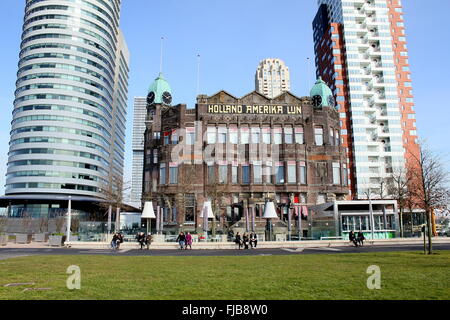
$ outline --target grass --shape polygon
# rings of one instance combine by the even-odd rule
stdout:
[[[55,299],[59,300],[124,299],[223,300],[257,299],[303,300],[324,299],[340,300],[349,299],[450,299],[450,251],[442,251],[428,257],[416,252],[356,254],[270,256],[228,257],[130,257],[90,256],[42,256],[17,258],[0,261],[0,299]],[[67,269],[71,264],[81,267],[81,290],[70,290],[66,289]],[[370,265],[378,265],[381,269],[381,290],[368,290],[366,284],[369,275],[365,272]],[[34,288],[53,288],[49,291],[23,291],[24,287],[3,287],[6,283],[35,282]]]

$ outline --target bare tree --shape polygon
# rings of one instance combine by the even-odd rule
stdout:
[[[400,229],[400,236],[403,237],[404,235],[403,220],[403,215],[405,210],[408,206],[411,199],[411,194],[409,190],[411,183],[411,176],[407,174],[406,170],[402,168],[397,168],[399,169],[394,170],[387,186],[388,193],[390,198],[396,200],[398,204],[399,211]]]
[[[411,186],[410,191],[417,205],[425,210],[428,233],[428,254],[432,254],[432,238],[433,234],[432,225],[433,213],[434,209],[438,209],[446,206],[447,204],[449,191],[448,187],[449,177],[449,172],[444,166],[442,157],[432,151],[426,143],[420,142],[420,151],[418,156],[410,152],[413,163],[408,172],[411,176]]]
[[[131,188],[128,182],[124,182],[122,176],[114,174],[109,175],[109,181],[107,185],[102,185],[101,191],[104,196],[106,202],[100,203],[100,207],[104,210],[102,216],[97,218],[103,219],[108,213],[110,207],[116,209],[116,212],[122,210],[127,207],[124,202],[124,194]],[[118,224],[120,223],[120,217],[116,215],[116,231],[121,227]]]
[[[39,232],[42,233],[47,232],[48,230],[49,222],[49,218],[47,217],[41,217],[39,220]]]
[[[4,234],[5,233],[7,228],[8,218],[7,216],[0,216],[0,235]]]

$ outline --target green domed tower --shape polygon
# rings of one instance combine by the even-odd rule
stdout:
[[[336,107],[336,102],[334,98],[334,96],[331,90],[323,80],[319,77],[315,84],[310,93],[310,96],[313,100],[313,104],[315,108],[330,107]]]
[[[159,75],[152,84],[149,89],[147,98],[147,102],[148,106],[160,104],[161,105],[170,106],[172,103],[172,91],[170,86],[168,82],[164,78],[162,73],[159,73]]]

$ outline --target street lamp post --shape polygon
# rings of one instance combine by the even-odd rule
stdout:
[[[144,209],[141,216],[141,219],[146,219],[147,221],[147,234],[149,234],[149,223],[151,226],[151,219],[155,219],[156,217],[154,212],[153,203],[151,202],[145,202],[144,207]]]
[[[203,205],[203,207],[201,213],[199,217],[203,219],[203,229],[205,237],[205,242],[207,242],[208,232],[209,227],[208,224],[208,219],[213,218],[214,218],[214,214],[213,216],[211,201],[205,201]]]
[[[268,201],[265,205],[265,209],[263,217],[263,219],[266,219],[267,223],[266,222],[266,227],[268,230],[269,236],[268,234],[269,240],[270,241],[272,241],[272,228],[271,219],[273,219],[278,218],[278,217],[275,210],[275,206],[273,202],[272,201]]]
[[[69,242],[70,240],[71,227],[71,223],[72,205],[72,198],[70,195],[68,198],[68,205],[67,222],[67,226],[66,241]]]

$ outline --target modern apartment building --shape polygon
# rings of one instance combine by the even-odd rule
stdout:
[[[127,94],[129,66],[129,53],[119,26],[121,0],[85,0],[27,0],[26,4],[14,104],[6,182],[6,196],[19,195],[73,196],[93,198],[104,198],[103,188],[108,185],[113,176],[120,179],[123,175]],[[40,212],[46,211],[40,207]]]
[[[135,207],[140,208],[142,205],[141,201],[143,182],[144,151],[144,135],[146,127],[145,123],[147,112],[147,97],[135,97],[134,102],[133,132],[132,146],[133,152],[132,175],[131,198],[131,202]]]
[[[282,93],[290,91],[290,74],[289,69],[282,60],[270,58],[261,61],[257,69],[255,77],[255,90],[260,93],[270,98],[274,98],[282,94]]]
[[[382,191],[381,185],[393,172],[412,165],[409,158],[418,154],[418,147],[412,86],[401,0],[318,0],[319,9],[313,23],[317,73],[333,90],[339,107],[343,144],[347,149],[350,187],[353,198],[367,198],[369,192],[379,195]]]

